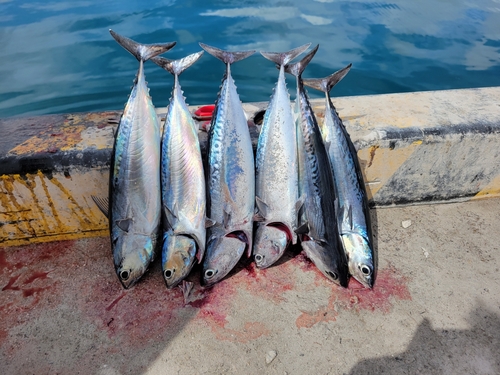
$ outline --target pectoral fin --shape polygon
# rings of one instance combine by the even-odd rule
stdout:
[[[115,222],[118,227],[122,230],[126,232],[128,232],[133,221],[131,218],[127,218],[127,219],[116,220]]]
[[[91,195],[91,197],[97,206],[104,215],[109,218],[109,199],[107,198],[99,198],[95,196]]]

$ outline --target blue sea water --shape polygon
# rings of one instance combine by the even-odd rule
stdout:
[[[140,1],[112,0],[42,1],[0,0],[0,117],[122,109],[127,99],[138,65],[135,59],[118,45],[109,35],[108,28],[138,41],[146,43],[177,41],[177,46],[163,56],[175,59],[200,50],[199,42],[230,50],[245,50],[284,51],[308,42],[320,43],[320,49],[304,74],[306,78],[326,76],[352,62],[353,69],[331,93],[335,96],[359,95],[492,86],[500,86],[500,0],[402,0],[386,1],[300,0],[236,1],[164,0]],[[232,70],[242,102],[269,100],[278,72],[273,63],[256,54],[234,65]],[[189,104],[207,104],[215,101],[225,65],[206,54],[180,77]],[[167,106],[173,80],[169,73],[149,62],[146,66],[146,74],[155,106]],[[290,78],[289,87],[294,88],[294,81]],[[311,97],[321,95],[310,90]]]

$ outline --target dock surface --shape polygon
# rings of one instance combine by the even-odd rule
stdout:
[[[162,279],[158,259],[139,284],[130,290],[124,290],[114,272],[108,236],[0,248],[0,361],[3,374],[231,374],[500,374],[500,233],[498,229],[500,198],[468,202],[371,209],[378,259],[378,273],[374,289],[367,290],[352,281],[348,289],[339,288],[325,278],[300,253],[288,252],[281,263],[267,270],[259,270],[248,260],[243,260],[230,276],[210,289],[202,290],[194,273],[195,287],[185,302],[181,290],[167,290]]]

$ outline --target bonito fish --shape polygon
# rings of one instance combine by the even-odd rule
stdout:
[[[252,250],[252,234],[255,194],[255,176],[253,151],[246,118],[231,73],[231,64],[252,55],[255,51],[237,52],[228,52],[199,43],[203,49],[226,64],[226,71],[218,97],[209,132],[208,159],[208,180],[207,215],[214,223],[207,230],[207,245],[205,259],[203,265],[202,284],[209,286],[219,281],[233,269],[245,251],[250,255]]]
[[[256,265],[261,268],[269,267],[277,261],[283,254],[287,246],[291,243],[295,244],[298,238],[294,232],[297,228],[298,178],[295,123],[290,100],[290,96],[286,86],[284,66],[307,49],[311,44],[307,44],[290,51],[282,53],[260,52],[264,57],[279,65],[279,77],[264,118],[258,142],[256,156],[256,203],[259,219],[255,235],[253,252]]]
[[[154,257],[158,239],[161,207],[160,186],[160,131],[159,124],[144,76],[143,63],[152,57],[165,52],[172,48],[176,43],[170,43],[147,45],[137,43],[110,30],[111,35],[119,44],[136,57],[139,62],[139,69],[130,95],[117,129],[111,161],[109,191],[109,209],[106,200],[95,199],[102,211],[108,216],[115,269],[120,281],[125,288],[133,286],[145,272]]]
[[[205,210],[206,202],[205,181],[198,135],[198,129],[185,102],[179,81],[178,76],[202,56],[203,50],[179,60],[172,61],[161,57],[155,57],[151,60],[174,75],[174,86],[164,125],[161,146],[161,183],[163,227],[162,266],[164,279],[168,288],[174,287],[187,277],[196,261],[201,262],[205,249],[206,232],[205,227]]]
[[[304,84],[324,92],[326,96],[326,106],[324,122],[320,128],[329,156],[331,167],[333,169],[338,200],[339,213],[338,214],[339,228],[344,248],[348,259],[349,271],[352,276],[366,287],[372,288],[374,280],[374,253],[372,243],[372,236],[368,203],[364,182],[356,151],[347,131],[340,118],[331,100],[329,92],[350,70],[350,65],[325,78],[304,80]]]
[[[301,193],[305,198],[303,208],[306,222],[298,230],[304,234],[301,243],[303,249],[306,254],[326,277],[340,285],[346,287],[348,282],[348,269],[346,260],[340,241],[335,212],[335,202],[336,196],[334,182],[327,154],[316,119],[311,107],[302,81],[301,74],[313,57],[319,46],[317,46],[300,61],[285,67],[286,72],[293,74],[297,81],[296,116],[301,135],[298,139],[300,181],[299,182]]]

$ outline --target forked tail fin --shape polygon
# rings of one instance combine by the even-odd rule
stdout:
[[[339,82],[342,80],[352,67],[352,64],[349,65],[327,77],[323,78],[315,79],[303,79],[304,85],[326,93],[329,93],[332,88]]]
[[[158,55],[163,53],[169,50],[175,46],[176,42],[163,43],[157,44],[141,44],[130,39],[126,37],[120,35],[110,29],[109,31],[113,38],[124,48],[133,55],[140,61],[146,61],[151,58]]]
[[[204,51],[202,51],[189,55],[181,59],[175,60],[171,60],[166,58],[160,57],[152,57],[151,60],[152,61],[159,66],[168,71],[174,76],[178,76],[185,70],[192,65],[203,55]]]
[[[212,47],[200,42],[199,45],[208,53],[222,61],[226,64],[232,64],[239,61],[244,59],[250,56],[256,52],[255,50],[249,51],[231,52]]]
[[[291,61],[308,49],[311,43],[306,44],[286,52],[277,53],[273,52],[266,52],[260,51],[261,55],[267,59],[275,63],[280,66],[288,64]]]
[[[305,69],[314,56],[317,51],[319,47],[319,44],[309,52],[303,59],[298,62],[291,64],[289,64],[285,65],[285,71],[297,77],[300,77],[302,73]]]

